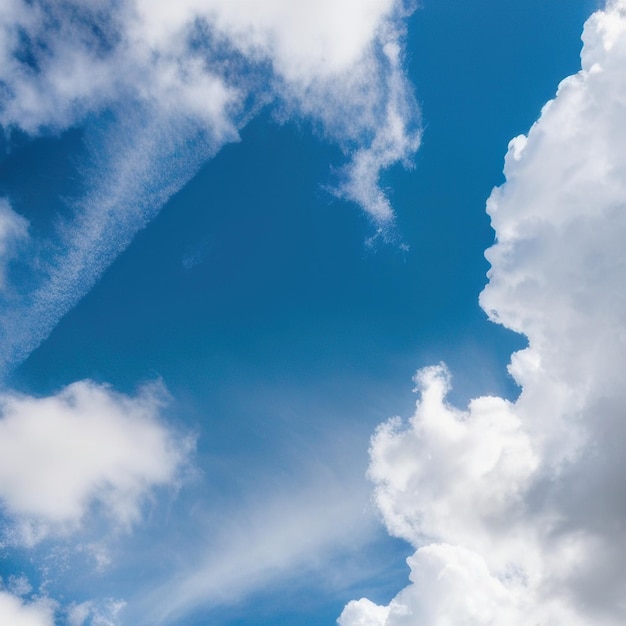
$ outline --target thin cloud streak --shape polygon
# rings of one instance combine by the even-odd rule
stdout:
[[[196,510],[189,540],[179,541],[174,551],[181,557],[175,568],[168,567],[163,578],[149,581],[149,585],[130,599],[125,616],[129,622],[140,624],[179,624],[196,612],[217,610],[242,603],[257,593],[287,585],[298,585],[307,590],[316,585],[335,593],[372,576],[375,565],[360,556],[367,546],[380,539],[380,527],[370,499],[369,488],[362,476],[362,459],[352,449],[351,433],[339,428],[324,441],[299,442],[289,466],[289,476],[269,474],[260,478],[234,500],[224,501],[217,496],[203,513]]]
[[[21,361],[46,338],[64,314],[74,306],[94,285],[102,273],[131,242],[135,234],[153,219],[167,200],[185,185],[207,159],[213,156],[226,139],[215,140],[192,122],[181,120],[177,123],[171,117],[164,121],[148,111],[146,121],[139,121],[135,115],[122,128],[113,128],[104,140],[108,154],[100,155],[100,161],[90,166],[93,173],[88,176],[94,186],[73,207],[76,217],[58,228],[57,240],[52,243],[53,249],[45,253],[45,274],[32,292],[15,295],[0,306],[0,335],[3,347],[0,360],[0,370],[5,372]],[[238,137],[233,129],[229,139]]]

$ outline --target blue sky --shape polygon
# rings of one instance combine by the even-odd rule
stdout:
[[[0,8],[0,121],[3,131],[0,171],[0,320],[2,387],[0,394],[0,621],[22,626],[327,624],[385,626],[528,624],[616,625],[624,622],[621,524],[624,518],[620,452],[624,326],[623,278],[624,180],[626,5],[585,0],[423,1],[416,7],[392,0],[187,2],[11,2]]]

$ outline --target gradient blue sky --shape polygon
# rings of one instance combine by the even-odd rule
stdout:
[[[4,95],[0,194],[27,222],[31,243],[10,257],[2,306],[3,398],[50,398],[75,381],[92,380],[104,393],[139,398],[141,386],[157,384],[162,401],[151,424],[178,442],[176,466],[162,479],[142,477],[136,516],[128,523],[106,516],[110,501],[97,495],[100,482],[81,500],[82,515],[58,526],[35,507],[34,523],[42,536],[28,542],[20,534],[30,514],[19,507],[0,470],[0,497],[4,503],[0,590],[42,613],[40,624],[332,625],[349,601],[365,597],[383,607],[409,582],[405,559],[419,546],[378,512],[367,477],[369,440],[378,425],[394,415],[411,416],[416,402],[412,379],[417,369],[444,362],[455,377],[448,401],[459,407],[485,394],[516,401],[521,385],[506,371],[513,352],[527,347],[529,338],[489,321],[478,300],[490,266],[483,253],[495,240],[485,207],[492,188],[505,182],[502,171],[509,140],[529,130],[563,78],[580,70],[581,33],[586,19],[602,6],[591,0],[478,0],[424,0],[409,16],[399,19],[407,28],[396,37],[404,48],[401,69],[422,127],[420,147],[382,165],[380,185],[394,209],[394,221],[382,219],[346,190],[342,169],[367,140],[349,134],[326,108],[310,110],[259,84],[272,78],[271,59],[246,61],[227,49],[210,57],[229,77],[241,71],[250,102],[233,115],[238,141],[198,138],[203,130],[175,119],[171,132],[159,135],[169,113],[149,118],[122,87],[111,97],[63,108],[62,91],[53,116],[39,125],[10,111],[20,103]],[[120,201],[143,203],[141,213],[110,210],[111,222],[83,253],[98,260],[72,282],[49,285],[42,276],[61,275],[73,264],[64,255],[77,231],[58,225],[78,223],[90,210],[107,212],[106,200],[125,184],[126,174],[138,188]],[[133,162],[132,146],[154,136],[145,164]],[[409,625],[432,626],[444,623],[417,613]],[[18,75],[0,73],[0,80],[17,94]],[[0,19],[19,19],[16,0]],[[61,294],[44,307],[37,293]],[[327,86],[316,97],[335,105]],[[42,61],[25,59],[24,63],[45,73]],[[27,56],[26,44],[11,51]],[[381,78],[371,75],[373,93]]]

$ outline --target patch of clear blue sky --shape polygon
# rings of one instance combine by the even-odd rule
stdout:
[[[375,425],[394,414],[409,415],[415,402],[410,379],[416,368],[445,360],[453,371],[456,401],[491,392],[512,396],[517,392],[504,370],[511,352],[524,341],[488,322],[476,303],[488,266],[482,254],[494,239],[483,207],[492,187],[499,183],[507,141],[528,129],[563,77],[578,70],[581,27],[597,4],[589,0],[425,0],[410,21],[408,44],[409,72],[421,104],[425,131],[413,171],[391,170],[383,179],[397,213],[399,232],[410,252],[379,242],[373,250],[364,245],[373,228],[356,208],[331,198],[322,186],[333,182],[330,165],[342,163],[339,153],[311,134],[308,124],[278,126],[265,114],[242,131],[242,143],[225,147],[162,211],[104,275],[94,289],[59,324],[50,337],[11,377],[16,387],[43,395],[82,377],[108,382],[121,391],[132,391],[139,382],[162,377],[173,396],[172,417],[199,430],[199,462],[205,464],[206,494],[225,493],[247,478],[209,472],[213,458],[228,459],[258,487],[259,476],[289,469],[294,439],[321,441],[339,425],[350,427],[354,438],[348,450],[365,471],[368,439]],[[397,566],[408,549],[399,542],[380,540],[373,545],[371,557],[386,574],[384,581],[363,581],[361,588],[336,593],[320,587],[308,594],[300,587],[274,588],[246,603],[210,613],[210,624],[331,624],[349,598],[365,595],[384,602],[406,581],[406,569]],[[15,197],[15,206],[44,230],[47,217],[36,217],[32,206],[58,208],[58,196],[77,194],[80,133],[74,130],[60,140],[48,139],[17,147],[0,167],[1,189]],[[116,596],[135,584],[131,569],[125,578],[104,586]],[[158,540],[158,525],[150,524],[150,541]],[[205,613],[189,623],[207,623]]]

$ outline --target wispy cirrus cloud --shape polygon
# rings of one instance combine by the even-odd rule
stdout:
[[[368,495],[360,483],[342,484],[337,479],[321,484],[306,483],[277,493],[268,493],[262,502],[249,506],[244,502],[219,528],[209,524],[198,529],[203,548],[198,548],[197,542],[185,548],[187,554],[186,563],[176,571],[170,572],[168,578],[132,600],[127,616],[137,624],[177,624],[199,611],[208,611],[236,605],[260,592],[292,585],[346,588],[372,574],[365,559],[360,563],[354,555],[376,538],[376,521],[373,511],[367,511]],[[341,579],[332,571],[340,563]]]
[[[625,436],[623,412],[626,401],[623,383],[626,304],[622,288],[626,263],[623,241],[626,230],[626,74],[626,2],[615,0],[589,18],[584,28],[581,72],[564,80],[528,134],[512,140],[505,162],[506,183],[493,191],[487,206],[496,234],[496,244],[486,252],[492,266],[480,302],[492,319],[528,337],[528,347],[513,355],[509,370],[522,389],[515,403],[492,397],[475,398],[466,410],[458,410],[446,401],[451,379],[443,366],[421,370],[417,378],[420,401],[408,424],[396,419],[381,426],[372,440],[370,474],[375,486],[375,497],[389,531],[414,545],[417,553],[409,559],[411,584],[384,607],[363,599],[348,604],[338,622],[343,626],[465,623],[483,626],[499,624],[561,624],[615,626],[624,623],[626,579],[619,561],[624,549],[622,526],[626,505],[620,485],[625,466],[619,443]]]
[[[175,552],[177,558],[164,562],[161,570],[129,592],[124,616],[129,624],[171,625],[192,621],[198,615],[231,614],[249,601],[253,604],[261,597],[276,598],[279,593],[286,609],[299,594],[337,595],[355,585],[364,584],[387,571],[388,561],[372,558],[371,546],[388,540],[381,531],[369,495],[369,486],[363,479],[364,456],[360,454],[366,436],[355,436],[354,430],[333,422],[332,426],[306,438],[282,433],[290,452],[270,468],[257,466],[252,458],[217,458],[215,469],[208,478],[215,484],[223,484],[223,476],[228,476],[229,490],[216,489],[213,496],[194,503],[188,532],[162,539],[163,554]]]
[[[16,127],[34,136],[77,126],[85,128],[90,162],[82,164],[84,193],[71,204],[74,220],[63,219],[49,242],[34,242],[25,258],[33,258],[34,287],[2,308],[4,369],[20,361],[46,337],[62,315],[91,288],[101,273],[170,198],[226,143],[238,140],[238,130],[265,105],[271,105],[282,117],[307,119],[330,141],[340,145],[348,161],[336,186],[336,194],[361,206],[383,233],[392,229],[393,210],[378,182],[380,172],[397,162],[407,163],[420,144],[419,112],[403,69],[403,20],[408,12],[403,2],[388,0],[289,3],[281,0],[259,4],[248,0],[168,3],[125,0],[116,4],[11,0],[1,11],[0,123],[7,133]]]

